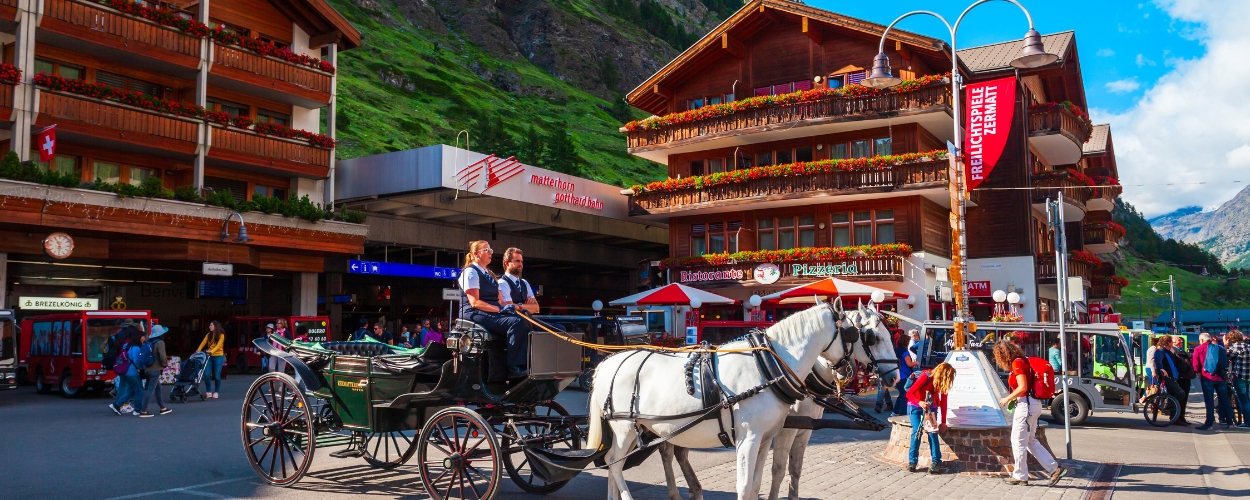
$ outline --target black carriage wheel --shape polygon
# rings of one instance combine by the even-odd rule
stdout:
[[[474,411],[461,407],[452,407],[439,411],[428,420],[418,436],[417,460],[422,483],[428,495],[434,500],[454,499],[491,500],[497,495],[500,483],[501,458],[494,431],[486,421]]]
[[[389,469],[402,465],[410,459],[415,452],[417,441],[414,433],[410,436],[401,431],[394,431],[390,432],[366,432],[358,433],[358,438],[362,443],[361,448],[365,461],[374,468]]]
[[[241,422],[243,443],[248,459],[256,473],[272,485],[287,486],[296,483],[309,469],[315,450],[315,435],[312,431],[312,417],[307,400],[292,377],[280,373],[267,373],[256,379],[248,391],[244,403]]]
[[[1161,393],[1150,396],[1147,398],[1143,406],[1143,413],[1148,423],[1157,427],[1165,427],[1174,423],[1180,418],[1179,405],[1177,400],[1169,394]]]
[[[566,485],[568,481],[548,483],[534,475],[524,451],[525,441],[533,441],[532,445],[548,449],[576,450],[580,448],[580,429],[571,423],[565,428],[555,427],[548,430],[547,425],[538,422],[544,419],[538,418],[532,423],[515,423],[515,431],[505,423],[499,424],[497,429],[499,433],[504,465],[510,479],[524,491],[539,494],[548,494],[558,490]],[[571,414],[557,402],[552,401],[532,407],[532,414],[536,417],[567,417]]]

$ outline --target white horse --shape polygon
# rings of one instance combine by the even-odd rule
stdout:
[[[586,447],[593,449],[603,444],[605,416],[596,412],[632,412],[644,415],[677,415],[701,410],[701,387],[697,386],[694,396],[672,387],[684,378],[686,355],[635,351],[612,356],[604,360],[596,370],[589,406],[592,413]],[[820,356],[836,363],[849,355],[864,363],[881,362],[877,367],[879,377],[892,383],[898,378],[897,363],[887,334],[872,328],[865,330],[846,351],[833,307],[819,305],[794,315],[767,329],[766,334],[782,363],[801,380],[808,377]],[[788,412],[787,405],[767,389],[720,412],[719,417],[735,441],[737,469],[736,489],[739,500],[757,499],[761,486],[764,454],[781,429]],[[623,458],[636,446],[639,428],[658,436],[668,436],[696,417],[672,420],[625,418],[607,420],[613,437],[605,458],[609,465],[609,499],[632,500],[623,472]],[[721,353],[716,360],[717,379],[729,395],[737,395],[761,385],[765,381],[751,353]],[[718,436],[721,428],[715,417],[699,423],[672,438],[670,443],[681,448],[713,448],[723,446]],[[862,307],[845,315],[845,319],[859,329],[869,325],[868,318],[877,314]],[[746,340],[722,344],[721,349],[748,348]],[[866,350],[864,340],[875,335],[876,342]]]

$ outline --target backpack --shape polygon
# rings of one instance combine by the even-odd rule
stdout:
[[[1225,348],[1213,342],[1208,344],[1204,361],[1203,362],[1203,370],[1206,374],[1223,377],[1221,374],[1226,373],[1228,368],[1228,360]]]
[[[927,370],[916,370],[911,373],[908,377],[904,385],[904,390],[905,392],[909,391],[914,386],[918,379],[921,374],[928,376],[930,372]]]
[[[128,347],[127,349],[128,343],[121,346],[118,353],[115,357],[115,360],[112,369],[118,376],[124,375],[128,372],[131,362],[127,353]]]
[[[1185,351],[1179,349],[1170,353],[1173,357],[1178,372],[1177,379],[1184,380],[1191,380],[1197,377],[1196,373],[1193,366],[1191,354]]]
[[[1030,376],[1032,380],[1029,389],[1029,396],[1035,399],[1050,399],[1054,398],[1055,390],[1055,372],[1053,366],[1048,360],[1038,357],[1028,357],[1026,359],[1030,368]]]
[[[139,346],[139,354],[133,362],[135,364],[136,368],[142,370],[154,364],[154,356],[151,341],[145,342]]]
[[[119,356],[122,350],[121,348],[124,343],[115,334],[109,337],[108,347],[103,357],[102,362],[103,368],[111,370],[114,369],[115,363]]]

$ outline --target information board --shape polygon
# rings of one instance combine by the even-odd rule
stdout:
[[[357,260],[349,260],[348,265],[348,274],[366,274],[421,278],[454,279],[459,278],[460,268],[455,268],[434,266]]]
[[[232,278],[230,279],[202,280],[197,282],[196,298],[219,298],[242,299],[247,298],[247,278]]]
[[[973,427],[1009,427],[1009,420],[1003,408],[999,407],[998,401],[1007,395],[1008,391],[991,365],[988,357],[981,351],[957,350],[948,354],[945,361],[954,367],[956,375],[948,399],[947,422],[949,426],[966,428]]]

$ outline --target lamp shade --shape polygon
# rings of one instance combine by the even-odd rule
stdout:
[[[753,307],[759,307],[762,302],[762,298],[757,294],[753,294],[749,299],[749,304]]]
[[[883,53],[878,53],[874,58],[873,66],[868,77],[862,81],[863,85],[877,89],[885,89],[899,84],[902,80],[892,75],[888,57]]]
[[[1059,56],[1045,52],[1042,40],[1040,35],[1035,29],[1030,29],[1026,34],[1023,41],[1024,43],[1020,56],[1012,61],[1010,65],[1015,68],[1024,69],[1037,68],[1051,64],[1059,60]]]
[[[870,295],[870,300],[874,303],[882,303],[885,299],[885,295],[883,291],[879,290],[874,290]]]
[[[1004,302],[1007,298],[1007,293],[1002,290],[994,290],[992,297],[995,303],[999,303]]]
[[[702,304],[702,300],[696,297],[697,298],[691,298],[689,302],[690,307],[694,309],[696,309],[700,308]]]
[[[597,312],[602,310],[603,308],[603,302],[600,300],[594,300],[591,305],[593,310]]]

